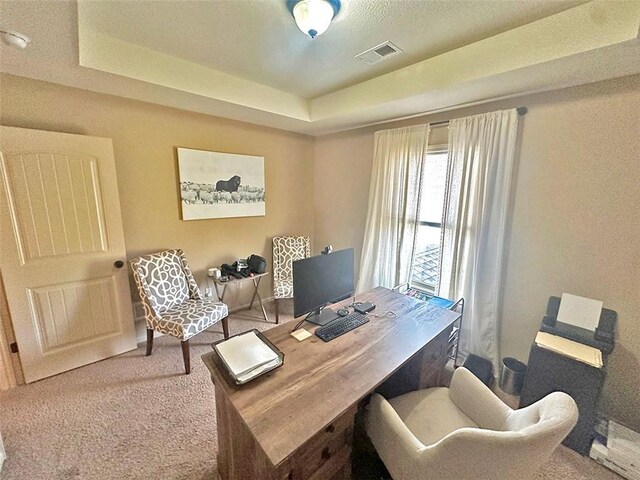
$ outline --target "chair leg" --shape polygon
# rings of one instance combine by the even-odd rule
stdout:
[[[228,317],[224,317],[226,318],[222,319],[222,324],[223,328],[224,338],[227,339],[229,338],[229,334]]]
[[[279,299],[276,299],[274,300],[275,304],[275,312],[276,324],[280,323],[279,322]]]
[[[189,340],[184,340],[186,341],[181,341],[181,345],[182,349],[183,357],[185,368],[185,372],[186,374],[190,374],[190,359]]]
[[[154,331],[153,329],[147,329],[147,337],[146,352],[146,356],[150,356],[152,352],[153,345]]]

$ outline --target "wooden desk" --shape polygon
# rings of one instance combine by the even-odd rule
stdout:
[[[368,301],[378,305],[370,322],[328,343],[314,336],[300,343],[289,335],[295,323],[290,321],[264,333],[285,355],[284,366],[241,387],[228,383],[221,371],[223,367],[213,351],[202,357],[210,371],[215,385],[218,437],[218,470],[222,479],[302,479],[349,478],[354,416],[360,401],[376,389],[389,396],[436,384],[447,357],[448,337],[453,324],[459,317],[458,313],[438,308],[390,290],[379,287],[358,297],[358,301]],[[395,311],[397,318],[384,317],[385,311]],[[306,323],[305,328],[312,330],[313,325]]]

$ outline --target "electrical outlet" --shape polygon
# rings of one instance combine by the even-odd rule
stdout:
[[[210,298],[208,297],[212,297],[212,289],[210,288],[206,288],[205,291],[205,297]]]

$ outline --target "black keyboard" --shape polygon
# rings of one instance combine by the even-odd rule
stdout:
[[[323,326],[316,329],[315,334],[317,336],[324,341],[328,342],[362,325],[369,322],[369,318],[365,315],[355,312],[344,317],[341,317]]]

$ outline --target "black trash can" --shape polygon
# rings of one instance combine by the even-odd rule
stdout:
[[[486,386],[491,387],[494,381],[492,362],[486,359],[470,353],[462,366],[467,369],[483,382]]]
[[[527,365],[512,357],[505,357],[502,361],[500,378],[499,383],[500,388],[506,393],[518,396],[521,394],[524,383],[525,373],[526,375]]]

